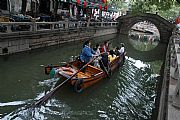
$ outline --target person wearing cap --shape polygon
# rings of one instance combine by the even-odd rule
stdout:
[[[86,64],[87,63],[88,63],[95,55],[96,57],[95,52],[92,48],[91,50],[91,46],[90,48],[91,44],[90,41],[86,41],[83,45],[83,47],[82,51],[80,55],[80,60]]]

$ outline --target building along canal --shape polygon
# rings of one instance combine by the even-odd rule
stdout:
[[[36,119],[40,120],[49,119],[57,120],[62,119],[69,119],[74,120],[78,119],[82,120],[87,119],[116,119],[120,120],[131,119],[141,120],[153,118],[155,107],[155,102],[157,89],[156,87],[158,82],[156,78],[159,74],[160,69],[163,62],[164,56],[166,50],[165,47],[160,48],[158,52],[159,52],[161,56],[157,55],[157,51],[154,51],[154,56],[150,55],[137,53],[130,44],[127,44],[128,38],[123,36],[111,36],[109,37],[105,36],[94,39],[92,45],[103,40],[108,39],[111,41],[110,47],[120,45],[121,41],[125,43],[127,52],[126,60],[123,66],[117,70],[115,72],[110,78],[104,79],[96,84],[86,89],[81,93],[75,93],[72,87],[67,84],[62,87],[58,92],[43,105],[38,108],[34,108],[24,109],[24,107],[32,103],[58,84],[62,80],[55,79],[51,79],[46,75],[44,73],[44,67],[48,64],[54,64],[63,65],[72,56],[76,56],[80,53],[82,46],[82,42],[77,42],[45,48],[7,56],[0,56],[0,78],[1,82],[0,87],[0,119]],[[145,58],[149,55],[151,59]],[[165,46],[163,44],[159,46]]]

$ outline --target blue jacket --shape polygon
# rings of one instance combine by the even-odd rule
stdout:
[[[93,57],[93,54],[95,54],[95,51],[89,47],[87,46],[86,46],[82,49],[82,53],[80,54],[80,58],[82,62],[88,63]]]

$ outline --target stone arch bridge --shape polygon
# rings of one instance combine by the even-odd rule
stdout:
[[[144,13],[145,14],[130,15],[122,16],[118,18],[119,25],[118,26],[119,33],[122,34],[128,35],[129,33],[129,31],[133,25],[139,22],[148,21],[155,25],[159,31],[160,35],[160,42],[163,43],[168,43],[171,35],[172,35],[173,28],[176,27],[173,24],[156,14]]]

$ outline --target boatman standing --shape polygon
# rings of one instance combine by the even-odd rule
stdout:
[[[105,41],[101,51],[107,53],[109,52],[108,46],[109,48],[109,43],[106,41]]]

